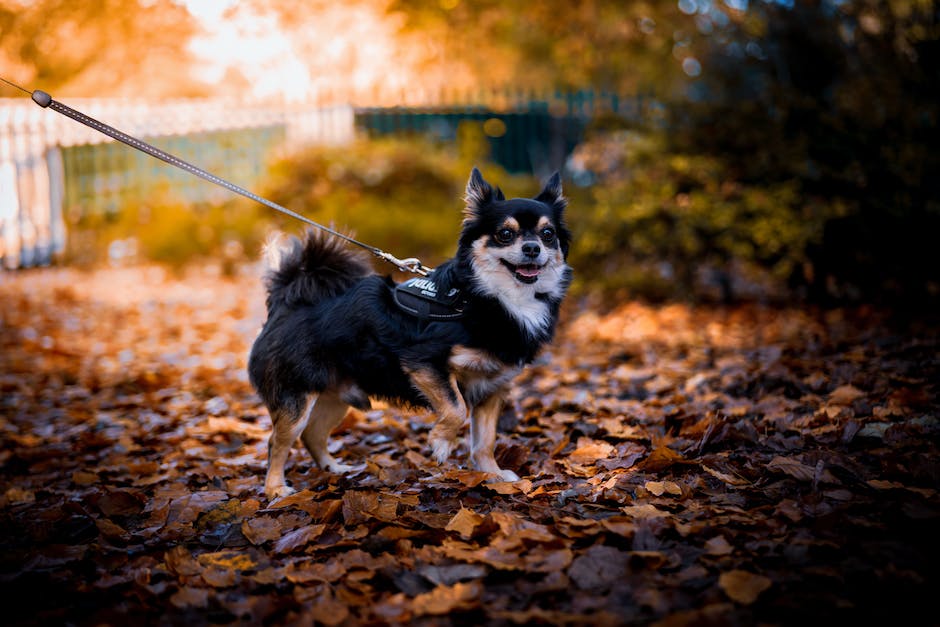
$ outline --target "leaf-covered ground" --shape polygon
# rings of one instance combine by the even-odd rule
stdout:
[[[245,379],[245,354],[263,319],[263,298],[256,274],[225,280],[203,270],[175,280],[156,269],[105,270],[93,274],[48,269],[0,276],[0,589],[5,600],[3,624],[329,624],[820,624],[840,620],[934,623],[938,579],[940,342],[936,326],[914,320],[904,323],[871,310],[810,312],[746,307],[727,309],[625,304],[601,316],[571,305],[557,343],[518,380],[497,449],[500,462],[525,478],[516,484],[492,483],[464,466],[466,450],[441,468],[428,460],[428,417],[385,408],[348,415],[334,439],[341,458],[362,468],[346,478],[319,471],[300,447],[293,452],[287,478],[300,492],[270,504],[261,492],[268,418]]]

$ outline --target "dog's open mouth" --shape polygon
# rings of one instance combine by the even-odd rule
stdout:
[[[517,280],[523,283],[530,284],[537,281],[541,271],[542,267],[537,264],[513,264],[503,259],[500,259],[501,263],[512,273]]]

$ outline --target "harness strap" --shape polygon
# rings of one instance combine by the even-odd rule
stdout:
[[[453,288],[445,294],[439,293],[437,284],[430,278],[419,278],[415,277],[395,286],[393,293],[394,302],[402,311],[423,321],[438,321],[457,320],[463,317],[466,300],[459,289]]]

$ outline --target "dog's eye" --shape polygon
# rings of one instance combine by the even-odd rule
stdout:
[[[555,240],[556,234],[555,230],[550,227],[544,227],[540,232],[540,236],[543,241],[547,244],[551,243]]]
[[[495,237],[500,243],[507,244],[511,242],[515,236],[515,232],[511,229],[507,228],[503,228],[496,231]]]

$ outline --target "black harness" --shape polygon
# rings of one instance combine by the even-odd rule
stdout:
[[[399,284],[394,288],[393,297],[396,304],[403,312],[425,321],[438,321],[457,320],[464,316],[464,309],[467,302],[458,288],[452,288],[445,294],[441,294],[435,281],[426,277],[416,277]]]

